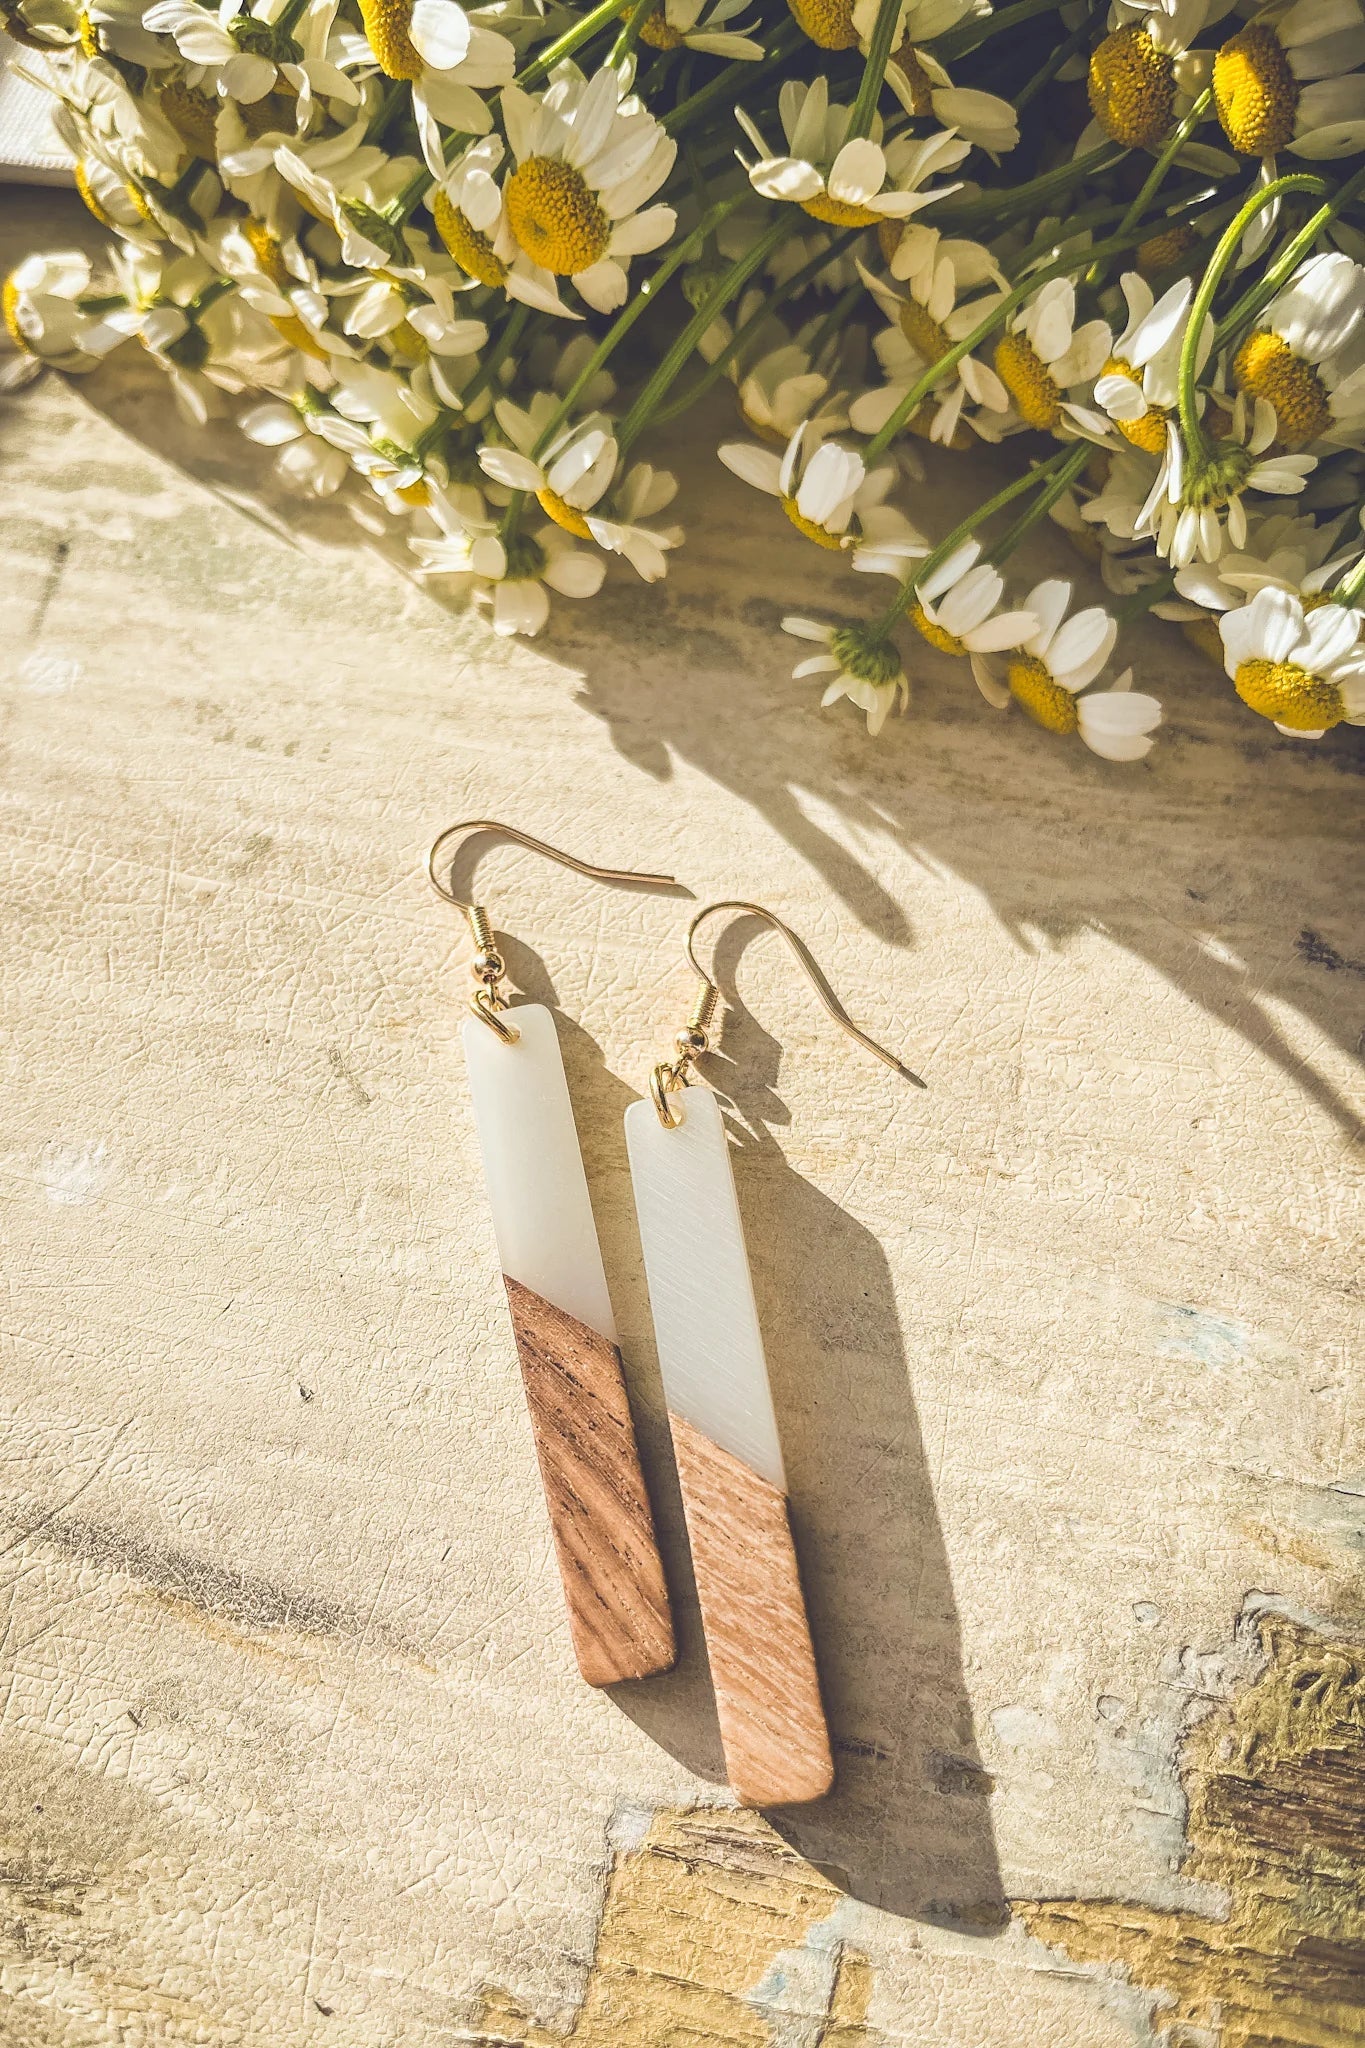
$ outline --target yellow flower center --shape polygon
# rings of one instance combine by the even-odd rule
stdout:
[[[950,352],[953,344],[941,325],[932,318],[918,302],[910,300],[901,306],[899,321],[903,334],[927,366],[935,364]]]
[[[1169,54],[1157,48],[1147,30],[1131,23],[1107,35],[1090,58],[1088,92],[1092,113],[1101,127],[1114,140],[1130,148],[1153,147],[1169,129],[1175,94],[1174,62]]]
[[[86,11],[82,10],[78,17],[78,39],[81,50],[85,57],[92,60],[98,58],[101,53],[97,28]]]
[[[500,286],[506,279],[506,266],[495,254],[491,241],[472,226],[444,192],[437,191],[430,205],[438,234],[448,252],[469,276],[488,286]]]
[[[1078,713],[1074,695],[1054,681],[1043,662],[1032,655],[1019,655],[1008,664],[1008,683],[1011,693],[1031,718],[1046,729],[1059,734],[1073,734],[1078,728]]]
[[[1293,354],[1287,343],[1273,332],[1258,330],[1247,336],[1234,357],[1233,372],[1238,388],[1254,397],[1267,399],[1275,409],[1280,439],[1290,448],[1299,448],[1323,434],[1332,423],[1328,392],[1316,369]]]
[[[820,48],[828,50],[846,50],[856,46],[858,38],[853,22],[854,0],[788,0],[790,12],[806,36]]]
[[[1282,151],[1292,139],[1300,89],[1278,37],[1266,23],[1253,23],[1228,40],[1218,51],[1213,66],[1214,103],[1223,129],[1234,149],[1243,154],[1262,156]]]
[[[425,508],[431,503],[431,487],[425,478],[420,478],[411,483],[400,487],[393,494],[404,504],[414,508]]]
[[[125,184],[126,194],[132,206],[141,219],[149,224],[157,225],[156,218],[147,198],[139,186],[131,180]]]
[[[820,546],[832,551],[842,551],[843,537],[832,533],[824,527],[800,514],[795,498],[783,496],[780,501],[790,521],[800,533]]]
[[[801,209],[811,217],[828,224],[845,227],[866,227],[880,224],[882,216],[867,207],[837,199],[825,192],[801,203]]]
[[[638,32],[640,40],[651,47],[663,51],[673,51],[680,47],[684,40],[682,33],[671,26],[667,20],[665,6],[661,3],[646,18]],[[620,18],[629,21],[633,9],[628,4],[620,10]]]
[[[283,339],[302,353],[322,362],[329,361],[325,348],[320,344],[304,322],[296,315],[267,316],[271,324]]]
[[[1177,263],[1198,241],[1196,231],[1187,225],[1181,224],[1149,238],[1139,244],[1135,253],[1136,268],[1143,277],[1149,279]]]
[[[291,105],[297,96],[280,91],[268,93],[259,101],[238,103],[237,111],[247,134],[253,141],[270,132],[292,134],[295,117]],[[211,154],[211,159],[216,156],[216,149]]]
[[[1164,455],[1167,445],[1167,416],[1161,409],[1149,406],[1141,418],[1134,420],[1115,420],[1114,423],[1121,435],[1133,445],[1155,456]],[[1105,364],[1102,375],[1120,375],[1140,388],[1142,380],[1140,373],[1122,359],[1112,356]]]
[[[0,297],[0,309],[6,330],[17,348],[25,353],[36,354],[22,329],[19,318],[20,292],[12,276],[5,280]]]
[[[1013,399],[1020,415],[1028,425],[1045,430],[1053,428],[1061,418],[1062,392],[1024,335],[1006,332],[997,345],[994,358],[996,372]]]
[[[1237,693],[1253,711],[1295,731],[1319,731],[1335,726],[1345,717],[1345,707],[1338,686],[1318,677],[1295,664],[1255,658],[1239,665],[1234,681]]]
[[[925,640],[940,652],[960,656],[966,655],[968,651],[963,641],[930,618],[920,604],[915,603],[908,614],[912,622]]]
[[[242,233],[265,276],[281,290],[287,289],[294,281],[285,262],[282,246],[265,222],[249,216],[242,222]]]
[[[508,219],[518,245],[540,266],[557,275],[575,275],[596,263],[605,251],[610,232],[608,217],[578,169],[559,159],[529,157],[510,177],[504,190]]]
[[[932,112],[932,83],[908,37],[892,55],[889,62],[900,70],[907,84],[913,115],[926,116]]]
[[[883,261],[890,267],[904,234],[906,225],[903,221],[883,216],[879,218],[877,226],[877,238]]]
[[[424,63],[409,34],[413,10],[413,0],[358,0],[366,36],[382,71],[392,79],[414,81],[422,76]]]
[[[73,179],[79,196],[96,221],[107,229],[117,231],[117,224],[110,216],[94,192],[84,165],[78,162],[73,170]]]
[[[564,530],[580,538],[592,539],[591,530],[583,513],[547,486],[536,493],[538,503],[553,522]]]
[[[181,138],[195,154],[210,161],[216,159],[216,104],[199,89],[177,81],[163,88],[159,96],[159,107]]]

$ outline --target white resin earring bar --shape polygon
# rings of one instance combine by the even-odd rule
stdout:
[[[647,1279],[728,1776],[738,1799],[748,1806],[780,1805],[817,1799],[831,1787],[833,1763],[788,1516],[784,1471],[725,1129],[716,1097],[703,1088],[686,1088],[668,1097],[680,1124],[667,1129],[648,1098],[626,1109],[625,1130]]]
[[[544,1006],[529,1004],[504,1013],[517,1038],[509,1043],[479,1016],[465,1019],[462,1034],[490,1204],[579,1669],[588,1682],[599,1686],[666,1670],[676,1656],[667,1592],[625,1389],[614,1321],[554,1020]]]

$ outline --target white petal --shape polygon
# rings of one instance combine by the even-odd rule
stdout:
[[[453,0],[414,0],[409,31],[411,42],[427,64],[439,71],[454,70],[465,59],[470,43],[470,23],[462,7]]]
[[[1025,600],[1026,607],[1035,614],[1038,622],[1037,630],[1026,644],[1028,652],[1040,658],[1044,656],[1053,637],[1065,618],[1072,597],[1072,585],[1068,580],[1050,579],[1032,588]]]
[[[847,142],[835,158],[827,180],[827,189],[833,198],[852,204],[863,204],[882,189],[886,173],[886,163],[883,151],[866,137]]]
[[[550,558],[543,572],[544,581],[562,595],[580,598],[591,596],[600,589],[606,573],[606,565],[600,557],[584,549],[569,549]]]
[[[735,474],[743,480],[768,494],[776,496],[780,494],[780,460],[776,454],[748,442],[723,444],[716,450],[720,460]]]
[[[494,445],[484,445],[477,451],[481,469],[492,479],[514,490],[536,492],[545,487],[545,477],[540,465],[515,450]]]

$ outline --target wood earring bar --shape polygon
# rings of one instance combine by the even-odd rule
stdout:
[[[649,1096],[625,1111],[626,1140],[656,1337],[722,1741],[731,1788],[744,1806],[775,1806],[813,1801],[831,1789],[834,1765],[790,1524],[785,1473],[725,1126],[714,1094],[689,1087],[691,1064],[710,1047],[707,1032],[720,991],[698,967],[702,985],[688,1023],[675,1039],[677,1058],[654,1069]],[[925,1084],[848,1020],[795,933],[758,905],[728,903],[709,906],[694,919],[686,947],[694,968],[693,938],[702,919],[721,909],[755,914],[782,934],[810,974],[829,1014],[851,1035],[906,1079]]]
[[[669,1669],[676,1654],[667,1590],[638,1453],[608,1290],[555,1023],[544,1005],[520,1004],[510,1011],[500,990],[505,971],[483,908],[463,902],[438,878],[437,857],[456,833],[492,831],[596,878],[625,879],[621,871],[594,868],[495,822],[469,821],[444,831],[432,849],[428,872],[439,893],[466,913],[477,949],[473,970],[477,985],[461,1035],[492,1216],[576,1658],[585,1681],[600,1686]],[[630,876],[632,880],[675,887],[666,876]]]

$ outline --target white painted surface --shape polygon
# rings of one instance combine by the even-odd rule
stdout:
[[[625,1113],[626,1139],[662,1376],[669,1407],[784,1492],[786,1480],[725,1128],[715,1096],[706,1088],[694,1087],[674,1098],[685,1119],[677,1130],[664,1128],[650,1100],[635,1101]]]
[[[471,1014],[460,1028],[502,1271],[580,1320],[614,1345],[616,1330],[554,1018],[544,1006],[529,1003],[506,1013],[520,1037],[510,1046]]]

